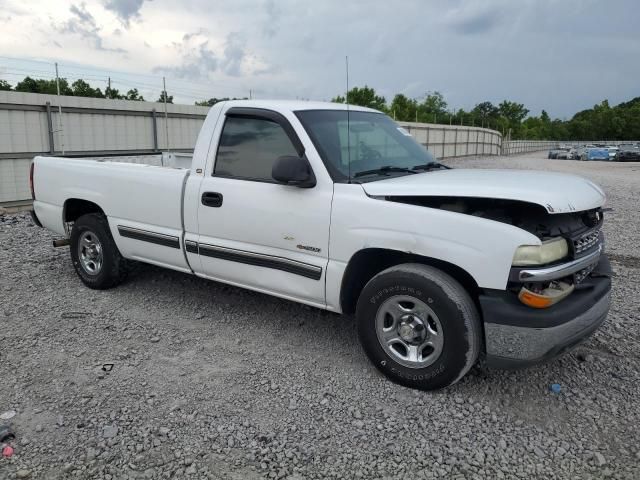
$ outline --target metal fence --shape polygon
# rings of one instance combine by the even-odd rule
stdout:
[[[503,155],[513,155],[518,154],[552,149],[557,148],[560,142],[554,141],[521,140],[507,140],[503,142],[501,153]]]

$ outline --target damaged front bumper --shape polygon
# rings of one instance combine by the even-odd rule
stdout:
[[[541,310],[533,309],[522,304],[510,291],[487,291],[479,297],[484,320],[486,355],[487,365],[499,368],[519,368],[543,362],[555,357],[572,347],[593,333],[604,321],[610,308],[611,270],[608,258],[602,253],[596,266],[588,277],[584,279],[566,299],[550,308]]]

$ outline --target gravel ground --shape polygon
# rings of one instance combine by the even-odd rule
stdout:
[[[248,291],[144,265],[123,286],[99,293],[83,287],[70,264],[68,249],[52,249],[50,233],[32,226],[26,214],[0,216],[0,359],[2,363],[0,412],[16,411],[10,421],[16,435],[13,457],[0,459],[0,478],[87,478],[110,479],[143,478],[301,479],[312,478],[580,478],[640,478],[640,447],[639,281],[640,267],[640,164],[605,164],[541,159],[541,153],[518,157],[455,160],[455,166],[526,168],[577,172],[604,186],[614,211],[607,215],[605,231],[615,273],[612,311],[604,326],[574,351],[548,364],[522,371],[508,372],[475,368],[458,385],[437,393],[414,392],[385,380],[367,361],[358,343],[353,320]],[[559,395],[548,391],[551,383],[562,385]]]

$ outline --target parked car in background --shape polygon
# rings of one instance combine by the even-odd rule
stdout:
[[[574,158],[574,159],[578,160],[582,160],[584,155],[586,154],[587,147],[585,147],[584,145],[576,148],[576,152]]]
[[[570,151],[570,147],[561,147],[549,151],[548,158],[551,159],[555,159],[562,158],[567,159],[568,152]]]
[[[640,148],[634,145],[628,144],[630,145],[620,145],[618,155],[617,153],[616,159],[617,161],[626,162],[640,162]]]
[[[640,144],[628,143],[624,144],[619,144],[618,147],[621,150],[627,150],[632,149],[630,150],[636,149],[640,149]]]
[[[557,158],[557,153],[558,155],[559,150],[560,149],[556,148],[551,150],[548,152],[548,159],[553,159]]]
[[[569,158],[573,160],[579,160],[579,150],[577,147],[573,147],[575,148],[572,148],[570,152],[569,151],[570,156]]]
[[[617,155],[619,151],[619,148],[615,146],[610,146],[606,147],[609,153],[609,159],[611,160],[615,160]]]
[[[567,147],[558,152],[556,156],[557,159],[563,159],[567,160],[575,158],[576,151],[574,148],[568,147]]]
[[[610,161],[609,150],[605,148],[588,148],[582,153],[581,160],[590,161]]]

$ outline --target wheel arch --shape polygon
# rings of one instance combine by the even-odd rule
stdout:
[[[342,279],[340,291],[340,304],[342,312],[346,314],[354,314],[359,296],[368,281],[383,270],[396,265],[408,263],[417,263],[431,266],[445,272],[459,282],[469,294],[480,311],[478,296],[480,288],[472,275],[462,268],[452,263],[431,257],[384,248],[366,248],[356,252],[349,261]]]
[[[63,207],[63,221],[65,225],[71,222],[75,222],[80,216],[91,213],[99,213],[106,216],[104,211],[100,206],[93,202],[88,200],[76,198],[70,198],[65,201]]]

